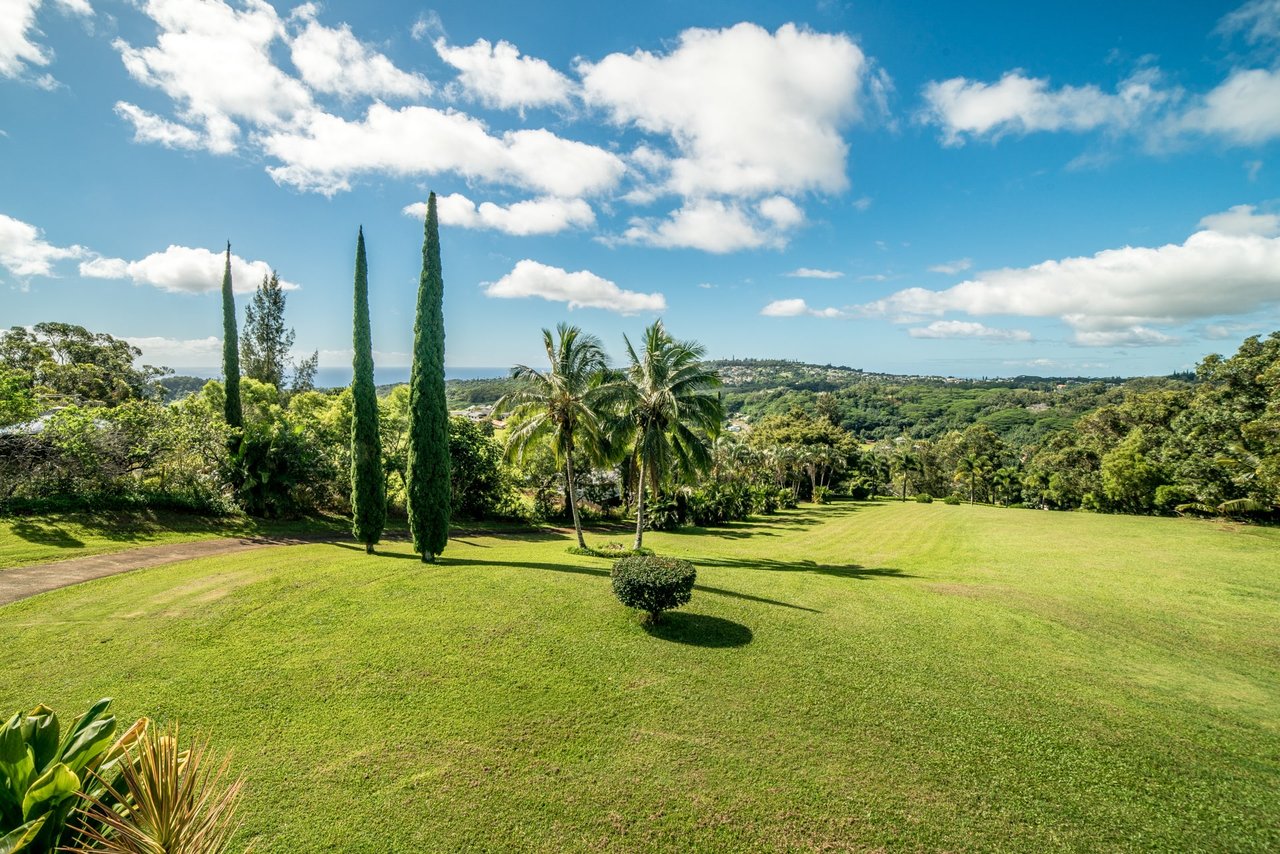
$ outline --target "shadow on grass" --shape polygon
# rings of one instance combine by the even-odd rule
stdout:
[[[81,548],[85,543],[58,526],[36,521],[21,520],[12,524],[11,529],[14,535],[29,542],[60,548]]]
[[[855,564],[838,565],[820,564],[810,560],[793,561],[759,558],[748,559],[718,558],[707,557],[695,561],[699,565],[741,569],[786,572],[806,572],[823,575],[864,580],[874,578],[918,578],[897,568],[870,568]]]
[[[528,569],[608,578],[611,572],[606,569],[563,564],[517,561],[502,561],[442,556],[437,558],[433,566],[484,566],[519,569]],[[821,613],[815,609],[735,591],[703,585],[694,585],[696,591],[774,606],[815,613]],[[421,562],[417,554],[399,552],[376,551],[374,557],[381,557]],[[345,542],[329,542],[333,547],[364,553],[363,546]]]
[[[665,532],[677,536],[712,536],[724,539],[745,539],[755,537],[777,537],[775,531],[790,532],[804,531],[813,526],[823,524],[835,518],[849,515],[874,502],[844,500],[837,503],[820,506],[807,505],[806,509],[783,511],[779,515],[753,516],[748,520],[727,522],[713,527],[688,526]]]
[[[753,640],[753,632],[745,625],[718,617],[686,612],[669,612],[663,615],[661,622],[654,624],[645,624],[644,629],[651,636],[672,642],[694,646],[712,648],[727,648],[744,646]]]

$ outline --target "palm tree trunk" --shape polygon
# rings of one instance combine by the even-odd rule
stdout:
[[[586,549],[577,501],[574,466],[573,465],[572,442],[569,442],[566,457],[566,474],[569,500],[572,513],[572,518],[579,548]]]
[[[633,549],[638,550],[642,547],[644,516],[645,462],[642,456],[640,464],[637,486],[636,515],[636,531]]]

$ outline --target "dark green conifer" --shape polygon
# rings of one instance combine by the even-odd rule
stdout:
[[[222,287],[222,298],[224,333],[223,340],[223,359],[225,398],[224,405],[224,418],[229,427],[243,428],[243,418],[240,391],[240,377],[236,315],[232,286],[230,242],[227,243],[226,258]]]
[[[424,562],[431,562],[446,546],[451,511],[449,429],[444,377],[444,354],[443,291],[436,199],[434,192],[429,195],[424,239],[423,258],[414,329],[414,348],[410,382],[407,484],[407,507],[414,548]]]
[[[352,532],[356,540],[365,544],[367,553],[371,554],[384,529],[386,517],[385,481],[381,458],[381,448],[368,301],[367,264],[365,244],[361,227],[358,234],[354,286],[353,354],[353,377],[352,386],[353,412],[351,446],[351,480]]]

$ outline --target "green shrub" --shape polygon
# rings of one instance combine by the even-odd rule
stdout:
[[[1163,512],[1173,512],[1177,506],[1194,502],[1198,499],[1193,488],[1183,485],[1159,485],[1155,491],[1155,506]]]
[[[624,557],[613,565],[611,576],[614,593],[622,604],[645,612],[649,623],[658,623],[663,612],[689,603],[697,572],[693,565],[684,560],[653,556]]]
[[[752,513],[764,515],[773,515],[779,507],[776,491],[768,487],[758,486],[752,488],[750,495]]]
[[[796,496],[790,489],[783,488],[776,491],[776,498],[778,506],[783,509],[795,509],[799,506]]]
[[[962,503],[961,498],[953,494],[951,495],[947,495],[944,499],[944,503],[948,505],[959,505]]]
[[[78,792],[94,797],[104,797],[107,787],[102,781],[113,774],[130,745],[147,726],[147,719],[141,719],[115,741],[116,718],[105,713],[112,700],[104,698],[79,717],[65,734],[61,732],[59,719],[50,707],[40,705],[26,713],[17,713],[0,728],[0,852],[43,852],[56,850],[81,828],[83,815],[75,811],[79,801]]]
[[[830,500],[831,490],[827,487],[823,486],[818,486],[813,491],[813,503],[821,505],[829,504]]]
[[[934,502],[933,496],[927,493],[921,493],[916,495],[914,500],[918,503],[926,504]]]
[[[674,530],[681,525],[681,516],[679,504],[675,499],[669,499],[655,500],[646,508],[645,519],[647,529],[658,531],[667,531]]]

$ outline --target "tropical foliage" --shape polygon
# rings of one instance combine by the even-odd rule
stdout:
[[[0,850],[7,853],[54,851],[87,829],[85,818],[76,811],[81,793],[98,798],[108,798],[104,781],[125,765],[129,748],[147,727],[146,719],[140,720],[116,738],[116,718],[106,713],[112,699],[104,697],[64,730],[56,712],[43,704],[25,713],[15,713],[0,730]]]
[[[602,343],[595,336],[583,334],[578,327],[560,323],[554,339],[550,330],[542,329],[543,343],[550,369],[543,371],[524,365],[515,365],[510,374],[519,386],[499,400],[492,411],[495,417],[509,416],[512,426],[507,437],[507,453],[512,458],[524,461],[539,443],[546,443],[552,450],[556,461],[563,465],[567,496],[579,548],[586,549],[578,505],[574,458],[581,440],[583,449],[601,463],[608,460],[609,450],[606,442],[608,407],[613,389],[607,378],[607,362]]]

